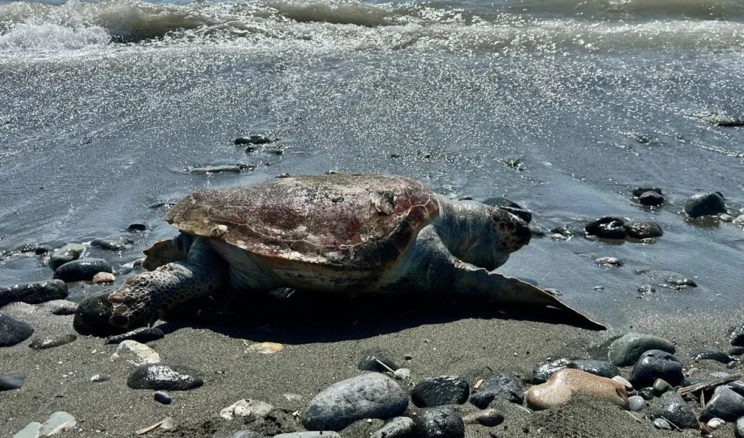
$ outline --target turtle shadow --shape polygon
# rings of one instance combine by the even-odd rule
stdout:
[[[211,300],[208,306],[205,302],[189,303],[168,316],[165,323],[158,325],[166,334],[187,327],[202,327],[230,337],[258,342],[272,341],[287,344],[299,344],[362,339],[424,325],[446,323],[464,319],[516,320],[568,325],[589,330],[598,330],[598,327],[560,310],[549,307],[507,306],[472,300],[443,300],[421,295],[379,295],[359,297],[340,295],[330,295],[298,291],[290,297],[253,297],[225,302]]]

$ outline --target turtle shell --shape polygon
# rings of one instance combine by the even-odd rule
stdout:
[[[203,190],[192,193],[173,207],[164,219],[185,233],[218,239],[267,259],[275,265],[290,261],[344,270],[381,272],[396,264],[420,230],[439,215],[439,205],[435,194],[413,179],[395,176],[347,174],[327,174],[323,175],[281,178],[257,184],[228,188]]]

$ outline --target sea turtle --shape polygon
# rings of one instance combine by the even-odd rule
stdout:
[[[129,329],[153,323],[175,305],[229,287],[237,291],[266,292],[286,287],[311,291],[360,294],[413,292],[475,298],[494,302],[556,308],[595,328],[603,327],[562,303],[551,294],[526,282],[497,273],[494,269],[506,262],[510,254],[528,243],[531,236],[527,223],[507,210],[474,201],[456,201],[436,194],[414,179],[397,176],[365,174],[326,174],[282,178],[256,184],[194,192],[173,206],[164,219],[181,231],[172,241],[162,241],[145,251],[144,267],[151,270],[131,277],[106,298],[114,306],[107,322],[114,326]]]

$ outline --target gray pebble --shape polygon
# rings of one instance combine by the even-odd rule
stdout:
[[[683,380],[682,366],[681,362],[670,353],[660,350],[650,350],[643,353],[636,363],[628,380],[637,388],[641,388],[652,385],[658,379],[662,379],[673,385],[678,385]]]
[[[70,243],[54,251],[50,258],[49,264],[52,269],[55,270],[60,266],[68,262],[78,259],[83,253],[85,249],[83,245],[75,243]]]
[[[112,273],[113,269],[108,261],[98,258],[89,258],[87,259],[79,259],[68,262],[60,266],[55,270],[54,277],[65,282],[86,281],[90,281],[97,273],[102,272]]]
[[[166,392],[162,391],[157,391],[152,395],[154,396],[154,400],[160,403],[167,405],[171,403],[172,402],[172,398]]]
[[[513,403],[521,404],[523,402],[524,390],[519,380],[512,373],[499,373],[488,377],[470,397],[470,403],[481,409],[487,408],[494,400],[499,399],[507,400]]]
[[[638,395],[635,395],[628,398],[630,411],[637,412],[641,410],[642,410],[645,405],[645,401],[644,398]]]
[[[726,213],[726,209],[724,200],[721,194],[717,192],[713,193],[709,193],[697,194],[689,198],[686,203],[684,209],[685,213],[691,218],[696,218],[704,216],[713,215],[720,213]]]
[[[645,352],[649,350],[661,350],[674,354],[676,349],[670,341],[656,336],[630,332],[615,340],[609,347],[609,358],[612,363],[620,367],[634,365],[640,356]]]
[[[0,391],[10,390],[14,389],[18,389],[22,387],[25,382],[26,376],[21,374],[0,374]]]
[[[700,420],[706,422],[713,418],[720,418],[729,422],[733,422],[744,416],[744,396],[737,393],[730,388],[725,386],[720,386],[716,388],[712,397],[705,407],[703,411],[700,415]]]
[[[16,319],[8,315],[0,313],[0,347],[7,347],[15,345],[26,340],[34,333],[34,329],[28,324],[22,321]]]
[[[725,364],[727,364],[733,360],[728,354],[722,351],[714,349],[702,348],[696,348],[691,351],[690,356],[693,360],[713,360]]]
[[[619,369],[613,364],[611,362],[598,360],[585,360],[581,359],[572,361],[568,364],[568,368],[574,368],[602,377],[612,378],[620,374]]]
[[[738,438],[744,438],[744,417],[738,418],[735,424],[735,437]]]
[[[110,376],[109,376],[105,374],[94,374],[90,379],[91,382],[98,383],[105,382],[110,380]]]
[[[688,405],[676,391],[670,391],[663,394],[659,398],[652,401],[650,407],[650,414],[652,418],[660,418],[662,417],[672,423],[679,428],[684,429],[696,429],[699,427],[697,419],[695,415]]]
[[[36,350],[48,349],[64,345],[73,342],[77,339],[77,336],[72,334],[65,335],[58,335],[50,336],[42,338],[37,338],[33,340],[29,347]]]
[[[661,418],[656,418],[653,422],[654,426],[658,429],[665,430],[671,430],[672,428],[670,424],[665,420]]]
[[[551,375],[560,370],[567,368],[571,362],[569,359],[563,358],[554,361],[542,363],[537,365],[533,371],[532,383],[536,384],[545,383],[549,379]]]
[[[53,300],[67,299],[68,293],[67,285],[61,280],[53,280],[49,281],[34,282],[5,287],[0,288],[0,308],[13,302],[23,302],[29,304],[38,304]]]

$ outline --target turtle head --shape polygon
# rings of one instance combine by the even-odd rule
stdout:
[[[493,240],[496,251],[506,253],[507,255],[515,251],[528,244],[531,238],[531,232],[527,222],[518,216],[503,208],[494,207],[490,216],[493,233]]]
[[[160,318],[169,307],[163,299],[163,295],[154,290],[150,276],[139,275],[128,278],[120,288],[108,295],[107,299],[112,305],[112,311],[108,321],[111,325],[119,328],[132,330],[139,327],[151,325]]]

